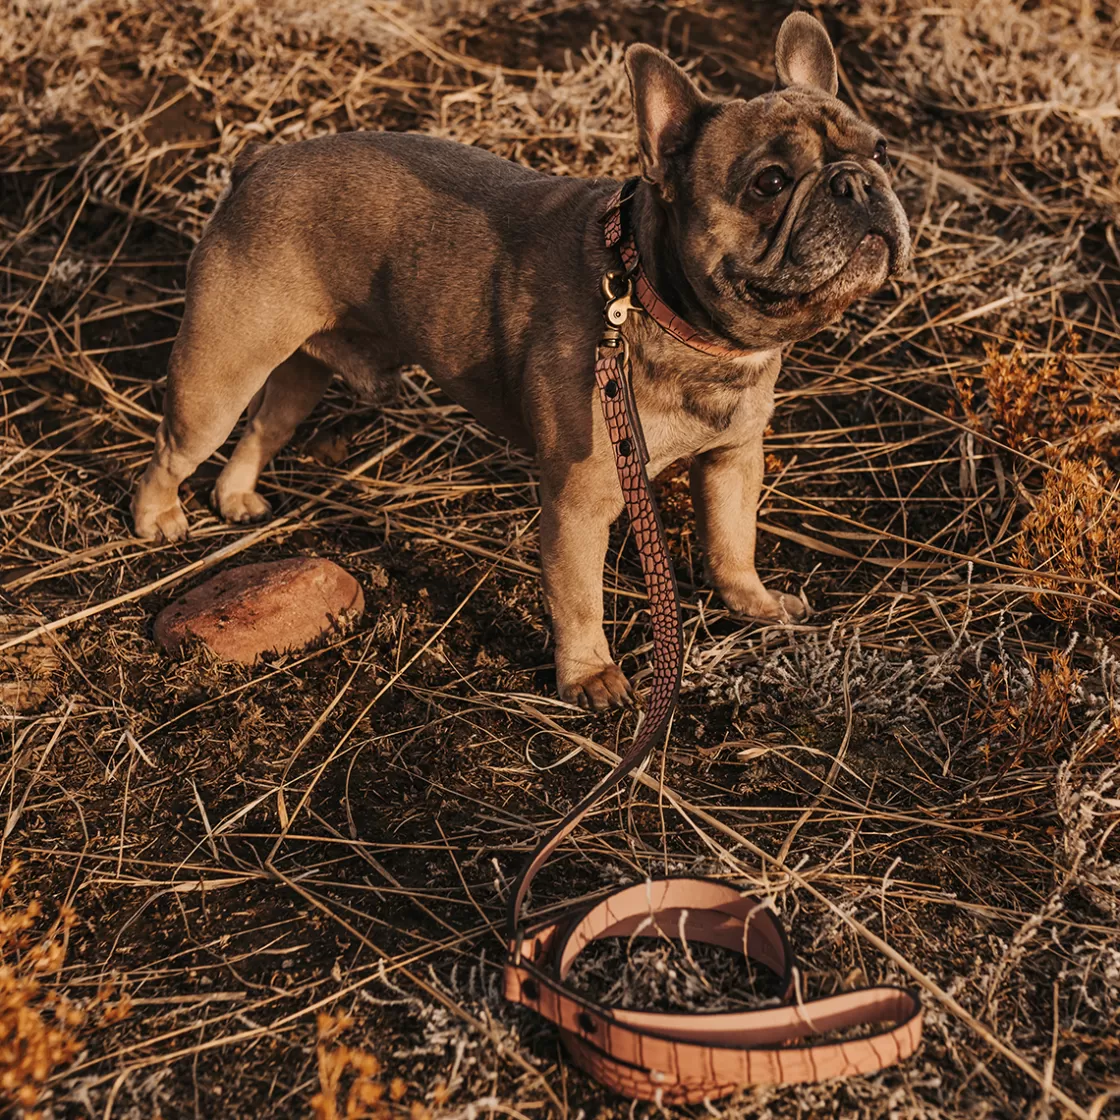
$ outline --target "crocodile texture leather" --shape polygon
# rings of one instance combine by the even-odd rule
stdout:
[[[525,930],[522,911],[532,880],[556,848],[594,806],[637,768],[666,734],[679,691],[684,652],[678,589],[646,468],[648,456],[632,391],[627,350],[617,331],[608,331],[596,354],[595,381],[645,579],[654,636],[653,675],[637,735],[617,766],[544,838],[520,874],[511,893],[507,922],[509,953],[505,970],[505,995],[555,1023],[573,1060],[593,1077],[628,1098],[688,1104],[725,1096],[743,1086],[813,1081],[875,1072],[912,1054],[921,1038],[921,1003],[915,992],[882,985],[809,1001],[799,999],[795,959],[778,918],[766,904],[725,883],[701,878],[662,878],[624,888],[554,921]],[[565,983],[576,957],[592,941],[607,937],[683,937],[737,951],[779,976],[784,1000],[779,1006],[747,1011],[673,1014],[607,1006],[585,997]],[[617,247],[639,304],[663,329],[689,346],[724,357],[735,354],[681,320],[659,297],[641,270],[632,234],[626,229],[625,210],[634,185],[631,179],[614,197],[603,221],[607,248]],[[807,1044],[802,1039],[861,1027],[859,1037]]]

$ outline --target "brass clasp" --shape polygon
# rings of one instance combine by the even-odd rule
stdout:
[[[623,272],[612,270],[604,274],[602,281],[602,291],[606,301],[605,316],[609,325],[616,328],[625,323],[631,311],[640,311],[641,307],[632,301],[633,289],[632,279]],[[620,292],[615,289],[620,283],[623,285]]]

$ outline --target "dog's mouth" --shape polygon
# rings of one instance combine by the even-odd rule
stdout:
[[[736,271],[729,261],[725,266],[725,278],[737,296],[768,317],[781,318],[801,314],[818,307],[849,303],[877,289],[897,268],[899,248],[895,239],[875,230],[866,233],[848,259],[827,279],[812,289],[796,293],[778,292],[755,283]]]

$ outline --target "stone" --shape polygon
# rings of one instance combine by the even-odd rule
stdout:
[[[158,616],[153,629],[157,643],[167,652],[178,656],[192,640],[202,642],[220,659],[253,665],[265,655],[300,651],[328,634],[346,632],[364,613],[364,593],[355,579],[337,564],[323,559],[303,557],[246,565],[221,572],[168,605]]]

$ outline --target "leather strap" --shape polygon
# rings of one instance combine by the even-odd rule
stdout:
[[[672,313],[643,278],[632,235],[625,227],[626,208],[635,180],[628,181],[614,197],[604,219],[607,248],[619,247],[625,271],[604,280],[607,326],[596,354],[595,379],[623,494],[640,556],[654,634],[654,674],[638,732],[619,764],[586,795],[541,842],[513,884],[507,916],[508,956],[504,975],[506,997],[536,1011],[557,1025],[572,1059],[595,1078],[626,1097],[685,1104],[724,1096],[745,1085],[796,1083],[875,1072],[912,1054],[921,1038],[922,1009],[916,992],[889,986],[866,988],[806,1002],[799,998],[796,961],[778,918],[765,903],[724,882],[701,878],[659,878],[618,890],[559,919],[525,930],[522,913],[531,882],[549,857],[591,809],[642,764],[667,731],[679,692],[684,650],[678,589],[647,471],[648,456],[632,391],[628,353],[620,328],[630,310],[646,310],[675,338],[707,353],[710,340]],[[566,980],[579,953],[594,940],[609,937],[664,937],[708,942],[743,954],[780,977],[782,1005],[751,1011],[682,1014],[642,1011],[598,1003],[567,986]],[[866,1027],[878,1028],[849,1040],[801,1044],[807,1036]],[[615,295],[612,284],[621,278],[626,291]],[[638,309],[628,299],[633,294],[642,302]]]
[[[633,295],[640,307],[667,333],[683,344],[710,356],[729,359],[751,357],[755,352],[731,346],[712,335],[691,325],[677,314],[659,294],[642,267],[631,224],[624,223],[623,216],[640,180],[634,177],[626,181],[610,202],[604,218],[604,235],[608,250],[617,248],[627,276],[633,278]]]

